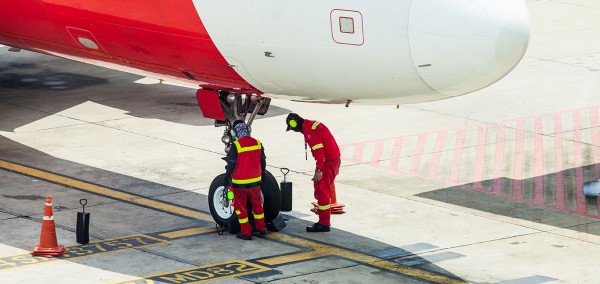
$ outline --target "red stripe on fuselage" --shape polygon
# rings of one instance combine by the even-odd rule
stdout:
[[[158,74],[163,74],[187,79],[183,71],[194,76],[198,84],[204,88],[225,90],[246,93],[261,93],[242,78],[231,68],[215,46],[201,21],[191,0],[106,0],[100,1],[78,0],[22,0],[5,2],[0,10],[0,43],[35,50],[42,50],[113,63]],[[78,41],[80,37],[88,38],[97,44],[97,50],[87,47]]]

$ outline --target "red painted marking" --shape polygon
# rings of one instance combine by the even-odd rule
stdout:
[[[46,0],[42,1],[7,1],[0,10],[0,42],[20,47],[112,63],[156,74],[175,76],[195,83],[209,89],[218,89],[249,93],[262,94],[242,78],[229,66],[211,39],[195,9],[192,1],[182,1],[156,0],[149,4],[143,4],[139,1],[106,0],[102,1],[70,0]],[[101,48],[94,50],[84,47],[69,32],[82,31]],[[189,80],[182,70],[194,76],[195,80]]]
[[[522,199],[522,185],[523,167],[524,145],[524,119],[518,119],[516,122],[516,129],[515,146],[514,161],[513,184],[513,197],[517,199]]]
[[[358,163],[362,163],[363,161],[363,154],[366,143],[358,143],[360,144],[355,144],[355,151],[352,161]]]
[[[447,131],[448,130],[445,130],[437,132],[437,137],[436,144],[432,158],[430,167],[429,176],[430,179],[434,179],[437,175],[437,171],[439,167],[440,160],[443,153],[443,149],[445,142]]]
[[[566,209],[565,196],[564,170],[563,152],[562,131],[562,113],[554,114],[554,132],[555,137],[554,141],[555,147],[555,161],[556,159],[555,178],[556,183],[555,186],[555,197],[556,205],[557,209],[562,210]]]
[[[384,147],[384,144],[386,140],[380,140],[376,142],[374,147],[374,151],[370,164],[371,166],[380,167],[380,162]]]
[[[413,173],[417,173],[422,157],[424,150],[424,149],[429,133],[423,133],[419,135],[418,140],[415,151],[413,155],[410,171]]]
[[[593,143],[596,147],[592,147],[593,151],[594,159],[595,166],[594,167],[595,178],[596,180],[600,179],[600,152],[597,148],[598,145],[600,145],[600,132],[598,128],[598,122],[599,118],[598,111],[598,107],[594,107],[590,109],[590,131],[592,135],[592,139]]]
[[[534,176],[535,174],[534,183],[534,199],[535,203],[540,205],[544,204],[544,172],[544,148],[543,123],[542,116],[534,118],[534,130],[535,134],[534,139]]]
[[[598,219],[600,219],[600,216],[593,215],[587,214],[581,214],[578,212],[573,210],[567,209],[558,210],[555,206],[547,204],[539,204],[532,200],[522,199],[520,200],[515,200],[520,202],[532,204],[543,207],[559,211],[568,213],[572,213]],[[471,187],[462,185],[464,186],[457,186],[460,188],[467,190],[472,190],[483,193],[496,195],[507,198],[513,200],[512,196],[510,196],[499,194],[495,194],[492,192],[487,191],[482,189],[472,189]],[[600,208],[600,199],[598,199],[598,208]]]
[[[330,18],[331,34],[332,38],[336,43],[341,44],[359,46],[363,45],[365,40],[364,37],[364,18],[361,12],[360,11],[350,10],[339,9],[335,9],[330,12]],[[355,13],[359,15],[360,15],[361,23],[360,30],[362,37],[362,41],[359,43],[354,43],[338,42],[335,38],[334,32],[333,29],[334,24],[333,23],[333,15],[334,11],[339,11]],[[340,26],[340,30],[341,32],[341,28]]]
[[[454,152],[452,165],[450,179],[449,177],[449,182],[454,183],[459,183],[459,174],[461,166],[461,161],[463,150],[466,133],[467,128],[462,128],[457,131],[457,140],[456,144],[454,148]]]
[[[574,138],[579,141],[582,135],[581,126],[581,110],[589,110],[592,128],[592,137],[594,145],[600,145],[600,134],[597,130],[598,124],[598,105],[592,108],[578,109],[535,116],[515,120],[518,130],[524,130],[524,122],[530,118],[534,120],[534,179],[534,200],[525,199],[518,192],[519,185],[513,185],[517,192],[507,196],[501,192],[501,179],[503,171],[506,123],[514,121],[513,120],[498,122],[497,126],[494,173],[495,178],[493,192],[481,188],[481,182],[485,161],[485,144],[488,130],[488,126],[478,126],[478,140],[476,160],[475,178],[476,182],[464,185],[459,185],[456,187],[494,195],[520,202],[527,203],[559,211],[600,219],[600,213],[592,215],[585,210],[585,199],[582,194],[581,185],[583,181],[583,160],[581,149],[582,145],[575,145],[575,181],[578,185],[576,197],[577,209],[573,210],[566,207],[564,180],[563,150],[562,133],[562,114],[568,114],[573,115]],[[556,204],[546,204],[544,198],[544,151],[543,118],[549,115],[554,118],[555,145],[554,149],[557,156],[556,167],[557,191],[555,197],[557,201]],[[441,158],[443,153],[447,132],[454,129],[447,129],[436,132],[437,137],[435,147],[430,166],[429,174],[423,178],[436,182],[448,182],[448,180],[437,176]],[[424,133],[394,138],[393,158],[387,170],[397,172],[401,171],[405,173],[417,176],[421,176],[419,172],[412,171],[413,165],[408,169],[399,169],[398,164],[401,155],[403,139],[407,137],[421,137]],[[518,177],[520,173],[522,179],[522,166],[518,162],[524,160],[524,131],[516,131],[515,154],[516,167],[513,174]],[[460,156],[455,153],[453,160],[453,176],[458,177],[457,163],[461,161]],[[457,134],[457,149],[459,144],[464,144],[464,137],[468,128],[460,128],[453,131],[464,131],[463,135]],[[596,150],[594,162],[598,162],[600,153]],[[360,143],[364,146],[365,143],[376,143],[377,140]],[[362,152],[359,145],[356,151]],[[455,185],[454,182],[447,185]],[[432,131],[425,134],[430,135]],[[522,188],[522,181],[519,182]],[[600,199],[598,205],[600,209]]]
[[[485,155],[487,132],[487,125],[480,125],[477,130],[478,134],[477,149],[475,167],[475,171],[473,179],[477,182],[473,183],[473,188],[481,189],[482,187],[481,181],[483,178],[483,171],[484,167]]]
[[[394,143],[394,147],[392,151],[392,159],[391,159],[389,164],[388,169],[392,171],[399,171],[398,164],[401,154],[403,145],[403,141],[404,137],[399,137],[395,139]]]
[[[505,127],[504,122],[501,122],[496,125],[496,144],[495,159],[494,170],[493,191],[494,194],[500,194],[502,186],[502,180],[501,179],[503,175],[504,155],[505,134],[504,136]]]
[[[574,154],[575,176],[576,203],[578,213],[583,214],[587,212],[585,196],[583,193],[584,176],[583,167],[583,161],[581,140],[582,136],[581,131],[581,111],[577,110],[573,112],[573,126],[575,130],[574,135]]]

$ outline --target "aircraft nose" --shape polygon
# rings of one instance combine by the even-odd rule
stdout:
[[[432,88],[442,95],[451,96],[472,92],[490,85],[505,76],[516,66],[523,56],[529,43],[530,21],[525,0],[416,0],[411,4],[408,28],[409,45],[414,64],[423,80]]]

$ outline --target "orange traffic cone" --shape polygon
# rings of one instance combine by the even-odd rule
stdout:
[[[332,183],[331,192],[331,202],[330,207],[332,215],[333,214],[342,214],[346,212],[342,209],[346,206],[343,204],[337,203],[337,198],[336,194],[335,183]],[[318,214],[318,203],[316,202],[312,202],[313,208],[310,210],[316,214]]]
[[[344,209],[345,205],[340,203],[337,203],[337,199],[336,194],[335,184],[333,182],[332,187],[331,200],[331,210],[332,214],[342,214],[346,212],[342,209]]]
[[[50,196],[47,196],[45,205],[40,238],[40,244],[34,248],[34,250],[30,253],[34,256],[41,256],[50,257],[63,255],[65,252],[64,246],[57,244],[57,239],[55,230],[55,226],[52,207],[52,200]]]

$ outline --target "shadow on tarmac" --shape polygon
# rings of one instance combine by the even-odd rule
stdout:
[[[125,111],[129,116],[163,120],[178,123],[196,126],[214,125],[214,120],[204,118],[199,108],[195,95],[195,90],[166,84],[153,84],[149,85],[133,83],[143,77],[74,61],[22,50],[20,53],[9,52],[4,48],[0,48],[0,102],[23,107],[30,111],[36,111],[48,116],[79,105],[86,102],[94,102],[109,107]],[[0,110],[0,131],[13,131],[17,128],[39,119],[39,115],[29,121],[19,121],[3,116]],[[256,119],[285,115],[292,111],[271,105],[267,114]],[[181,119],[188,116],[192,117],[187,119]]]
[[[598,210],[598,198],[587,198],[583,196],[583,189],[576,185],[576,172],[581,172],[584,180],[595,180],[595,171],[599,165],[589,165],[583,167],[569,169],[556,173],[520,180],[515,180],[508,178],[481,181],[479,190],[475,183],[471,183],[417,194],[417,196],[500,215],[572,230],[596,235],[600,235],[600,218]],[[521,194],[514,194],[515,186],[521,186]],[[536,196],[536,183],[540,183],[538,190],[544,191]],[[556,184],[559,180],[564,180],[564,184]],[[557,191],[563,192],[557,195]],[[493,192],[495,186],[497,191]]]
[[[72,245],[75,234],[74,220],[77,212],[81,210],[78,200],[85,197],[91,204],[85,209],[92,214],[90,233],[91,238],[99,240],[133,234],[155,235],[161,232],[196,227],[215,226],[211,223],[152,208],[145,207],[118,199],[111,200],[103,196],[38,180],[19,174],[0,169],[0,175],[12,177],[0,183],[3,198],[0,199],[0,213],[13,216],[4,220],[0,217],[0,226],[5,229],[0,232],[2,244],[26,250],[30,250],[37,243],[42,209],[42,201],[47,193],[53,196],[57,228],[61,229],[72,234],[71,238],[61,239],[60,243],[68,246]],[[207,196],[160,184],[56,158],[0,136],[0,159],[29,167],[34,164],[36,169],[58,174],[149,199],[204,213],[209,215]],[[336,238],[329,237],[326,244],[397,263],[399,265],[459,279],[450,272],[437,266],[435,262],[461,257],[463,256],[440,248],[441,252],[429,254],[427,260],[413,253],[428,250],[435,250],[436,246],[426,243],[417,243],[401,248],[339,230],[334,228]],[[288,224],[280,233],[296,235],[311,223],[283,214]],[[265,276],[273,280],[290,277],[277,270],[277,265],[268,274],[240,276],[244,279],[255,281]],[[219,246],[224,238],[237,241],[234,236],[227,233],[220,237],[216,232],[208,236],[212,241],[195,244],[199,246]],[[15,230],[25,230],[25,228],[15,229],[10,226],[21,219],[20,225],[28,227],[29,236],[13,237],[9,232]],[[135,276],[145,276],[121,267],[97,266],[102,269]],[[335,269],[347,268],[356,265],[370,265],[333,255],[329,256],[343,260],[346,265]],[[73,260],[71,261],[94,267],[97,262],[86,260]],[[197,262],[187,261],[190,266],[202,266],[202,255],[198,254]],[[232,252],[230,256],[238,260],[245,257]],[[384,274],[398,275],[393,277],[404,277],[396,273],[380,270]],[[424,280],[411,278],[409,282],[419,283]],[[181,258],[176,254],[168,257],[175,259]],[[283,253],[272,250],[274,256]],[[309,262],[320,258],[304,260]],[[348,266],[347,261],[353,262]]]
[[[23,51],[5,56],[8,52],[0,48],[0,101],[15,106],[39,111],[51,115],[82,103],[90,101],[127,111],[130,115],[148,118],[170,119],[174,122],[195,125],[211,125],[213,121],[197,115],[198,119],[182,121],[175,116],[164,116],[150,114],[146,111],[149,107],[156,114],[158,109],[182,115],[199,112],[193,91],[175,86],[163,85],[144,85],[131,83],[141,77],[71,61]],[[90,230],[91,237],[97,239],[115,238],[130,233],[155,234],[163,231],[215,225],[207,222],[135,204],[122,200],[112,199],[0,169],[0,218],[0,238],[2,244],[26,250],[30,250],[38,241],[39,224],[41,220],[41,201],[49,191],[56,200],[55,211],[57,227],[72,234],[70,241],[74,241],[76,211],[80,211],[79,199],[85,198],[90,201],[89,211],[93,212]],[[0,160],[18,164],[92,183],[142,197],[209,214],[207,196],[200,194],[60,159],[0,136]],[[336,229],[328,245],[394,262],[401,266],[431,272],[458,279],[455,275],[433,263],[462,256],[440,248],[440,253],[429,254],[428,259],[417,256],[414,252],[436,249],[433,244],[419,243],[400,248]],[[77,263],[134,276],[142,276],[135,266],[121,266],[100,261],[70,260]],[[11,131],[30,122],[0,115],[0,131]],[[289,226],[283,230],[282,234],[295,233],[311,223],[285,215]],[[419,283],[427,281],[379,269],[377,273],[387,277],[392,281],[400,279],[404,282]],[[208,236],[212,241],[193,244],[196,248],[206,250],[205,246],[219,246],[224,237],[236,241],[234,236],[220,236],[216,233]],[[179,260],[191,266],[203,265],[202,253],[195,253],[195,260],[182,261],[183,256],[167,255],[170,260]],[[290,278],[273,266],[269,281]],[[271,106],[268,117],[288,114],[288,110]],[[123,95],[132,94],[144,94],[135,97],[143,101],[124,100]],[[350,265],[338,269],[362,265],[377,268],[368,264],[351,261]],[[240,278],[252,281],[259,281],[251,275]],[[164,253],[156,253],[156,257],[165,257]],[[127,212],[117,217],[114,212]],[[231,257],[244,259],[244,254]],[[305,260],[305,262],[315,261],[319,258]],[[278,251],[270,251],[274,255],[279,255]],[[326,271],[333,268],[316,268]],[[147,253],[154,253],[150,250],[143,251]]]

